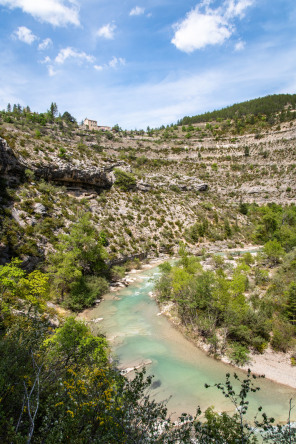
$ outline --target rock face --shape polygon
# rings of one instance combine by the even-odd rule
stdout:
[[[115,180],[113,169],[118,167],[128,171],[131,167],[124,162],[119,162],[101,167],[86,167],[80,168],[71,164],[59,162],[41,166],[37,166],[22,159],[17,158],[12,150],[4,139],[0,138],[0,175],[5,178],[9,185],[17,184],[23,177],[26,169],[32,170],[35,176],[50,181],[61,183],[68,185],[73,184],[84,187],[90,187],[96,189],[107,189],[111,187]]]
[[[19,161],[14,154],[12,150],[4,139],[0,138],[0,174],[2,178],[3,176],[10,185],[16,184],[23,175],[25,170],[25,166],[21,163]]]
[[[71,165],[66,164],[57,166],[51,165],[40,167],[31,167],[31,168],[36,176],[37,177],[50,181],[67,184],[77,184],[83,186],[91,186],[89,187],[104,189],[112,187],[112,181],[110,178],[108,173],[102,168],[98,168],[90,167],[86,169],[81,169],[74,167]]]
[[[22,158],[18,159],[12,150],[4,139],[0,138],[0,173],[7,181],[9,185],[17,184],[23,177],[26,169],[30,169],[37,178],[42,178],[48,181],[56,182],[61,184],[101,190],[111,188],[115,181],[114,169],[118,168],[126,172],[131,172],[131,167],[125,161],[120,161],[97,167],[73,164],[69,162],[65,162],[58,159],[53,159],[52,163],[45,165],[35,165]],[[137,189],[144,192],[148,192],[155,187],[169,187],[173,186],[177,188],[181,191],[205,191],[209,188],[207,184],[198,182],[196,178],[183,176],[176,180],[168,178],[165,183],[159,182],[154,185],[142,180],[137,183]],[[39,209],[42,214],[44,209]]]

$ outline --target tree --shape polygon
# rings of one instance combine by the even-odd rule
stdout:
[[[56,103],[54,102],[52,102],[50,106],[49,113],[50,116],[53,120],[58,114],[58,108]]]
[[[112,127],[112,131],[116,132],[117,133],[122,131],[122,127],[121,129],[118,124],[116,124]]]
[[[105,244],[105,236],[100,234],[91,223],[89,215],[86,214],[79,219],[77,223],[72,225],[69,234],[61,234],[55,252],[48,256],[48,270],[51,282],[52,290],[60,295],[62,302],[68,296],[67,304],[72,308],[76,310],[92,304],[97,297],[107,290],[107,283],[102,277],[98,278],[104,274],[105,268],[105,260],[107,255],[103,245]],[[97,282],[90,281],[93,276],[98,276]]]
[[[285,252],[280,243],[280,242],[274,239],[269,241],[264,245],[263,250],[263,251],[268,259],[271,263],[273,265],[275,265],[279,263],[281,258],[285,253]]]
[[[41,313],[45,311],[48,292],[48,277],[43,273],[37,270],[27,275],[20,267],[22,261],[15,259],[10,264],[0,267],[0,329],[2,324],[6,327],[8,326],[14,316],[14,310],[19,310],[27,316],[31,315],[31,313]]]
[[[66,121],[68,123],[76,123],[76,120],[69,112],[65,111],[62,116],[62,120]]]

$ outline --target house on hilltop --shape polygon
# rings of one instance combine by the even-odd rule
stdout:
[[[92,129],[97,130],[98,128],[97,121],[86,118],[83,123],[83,124],[86,128],[87,126],[89,130],[94,130]]]
[[[98,126],[97,121],[86,118],[83,122],[83,127],[90,130],[100,130],[107,131],[111,130],[111,127],[105,126]]]

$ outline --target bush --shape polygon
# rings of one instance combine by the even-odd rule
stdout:
[[[247,348],[242,345],[241,345],[238,343],[233,343],[232,346],[232,350],[230,354],[230,359],[236,364],[241,366],[245,364],[249,361],[249,353]]]
[[[114,281],[116,281],[123,278],[125,275],[125,271],[126,271],[125,267],[120,266],[116,265],[111,268],[111,279]]]
[[[263,250],[265,254],[273,266],[279,263],[281,258],[284,254],[285,252],[280,243],[276,240],[269,240],[264,246]]]
[[[88,276],[86,277],[82,277],[80,280],[76,281],[72,284],[70,293],[65,300],[65,305],[72,310],[77,311],[90,306],[101,296],[108,291],[109,287],[107,280],[105,278],[96,276]]]
[[[119,187],[121,190],[126,191],[130,190],[136,187],[136,180],[133,174],[124,171],[119,169],[115,169],[114,172],[116,180],[115,181],[115,185]]]
[[[260,336],[256,336],[252,341],[252,345],[256,351],[260,352],[258,353],[263,353],[266,348],[267,348],[268,344],[265,339],[264,339]]]
[[[278,321],[280,322],[277,322],[273,329],[273,336],[271,341],[271,345],[274,350],[277,351],[287,352],[291,346],[292,345],[292,341],[294,330],[293,326],[289,324],[282,321]]]

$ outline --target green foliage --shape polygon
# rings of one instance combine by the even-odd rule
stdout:
[[[68,123],[77,123],[75,118],[68,112],[66,112],[68,111],[64,112],[62,116],[62,120],[63,120]]]
[[[152,377],[146,377],[145,369],[135,375],[134,379],[126,379],[110,363],[109,349],[105,338],[100,334],[94,336],[86,325],[71,317],[60,323],[59,328],[52,328],[52,319],[56,318],[56,313],[44,304],[47,294],[46,275],[34,272],[27,275],[19,266],[19,261],[0,267],[1,312],[2,318],[0,341],[0,439],[3,444],[41,442],[56,444],[68,442],[74,443],[89,442],[104,444],[188,443],[192,442],[221,444],[254,443],[263,430],[266,442],[293,442],[295,431],[288,422],[287,426],[273,426],[274,420],[262,412],[262,420],[257,415],[251,423],[245,418],[249,407],[248,394],[260,390],[254,383],[255,378],[249,371],[242,381],[234,373],[234,379],[240,386],[236,390],[228,373],[225,383],[218,383],[214,386],[234,405],[235,413],[217,413],[209,407],[202,418],[199,407],[195,418],[185,413],[179,418],[176,426],[167,415],[166,403],[153,401],[150,396]],[[183,250],[184,283],[197,272],[196,263]],[[166,263],[162,269],[167,276],[175,269]],[[176,291],[181,292],[181,287],[177,286]],[[259,406],[258,415],[263,410]],[[206,283],[209,276],[204,277]]]
[[[273,334],[272,338],[271,343],[272,348],[277,351],[287,352],[290,349],[293,344],[293,338],[294,330],[293,326],[282,320],[278,320],[274,322],[273,330]]]
[[[282,256],[283,256],[285,252],[280,243],[276,240],[269,240],[264,246],[263,251],[268,259],[270,261],[272,265],[275,265],[279,263]]]
[[[109,290],[109,285],[107,281],[104,277],[96,276],[83,276],[78,280],[74,281],[71,285],[70,293],[69,294],[65,301],[65,306],[71,309],[71,310],[78,311],[86,307],[90,307],[93,303]]]
[[[280,205],[270,204],[270,205],[259,207],[253,206],[250,208],[249,206],[251,219],[255,225],[255,232],[254,234],[255,240],[264,243],[270,240],[277,240],[287,253],[289,251],[296,246],[296,237],[295,233],[296,223],[296,207],[294,204],[284,207]]]
[[[46,307],[46,302],[48,291],[48,277],[39,271],[37,269],[28,275],[20,268],[21,262],[19,259],[15,259],[5,266],[0,266],[0,330],[3,323],[4,327],[11,322],[11,318],[14,318],[13,310],[24,310],[28,315],[32,312],[43,312]]]
[[[291,103],[295,104],[296,100],[296,95],[284,94],[279,94],[277,95],[269,95],[265,97],[247,101],[227,107],[221,110],[206,113],[191,117],[185,117],[178,122],[179,125],[183,125],[202,122],[207,122],[221,118],[224,119],[236,119],[242,116],[247,116],[251,115],[251,117],[258,116],[264,114],[267,116],[282,111],[287,104]]]
[[[115,181],[115,185],[119,187],[120,189],[124,191],[128,191],[135,188],[136,184],[136,180],[133,174],[124,171],[119,169],[115,169],[114,172],[116,180]]]
[[[289,287],[288,294],[287,306],[286,310],[289,321],[294,325],[296,324],[296,283],[294,282],[292,282]]]
[[[125,276],[126,268],[122,266],[116,266],[116,265],[111,268],[111,278],[113,281],[117,281],[121,279]]]
[[[241,214],[246,215],[248,214],[248,204],[241,201],[239,207],[239,211]]]
[[[60,147],[59,151],[58,156],[59,157],[63,159],[66,159],[67,157],[66,152],[67,152],[65,148],[64,147]]]
[[[248,349],[244,346],[238,343],[233,343],[232,346],[232,350],[230,354],[230,358],[235,364],[243,366],[249,362],[249,354]]]
[[[106,281],[100,279],[92,281],[88,276],[97,276],[102,275],[105,271],[105,266],[106,252],[103,246],[105,237],[102,238],[98,232],[93,226],[90,221],[89,215],[85,214],[77,223],[72,225],[69,235],[63,234],[59,236],[59,241],[56,247],[56,252],[48,256],[49,263],[48,270],[51,280],[52,290],[56,293],[60,295],[62,302],[67,296],[66,305],[74,309],[80,309],[94,302],[95,299],[102,294],[106,287]],[[98,284],[98,291],[94,290],[95,282]]]
[[[181,259],[175,266],[166,265],[161,269],[162,275],[156,284],[158,296],[161,301],[170,300],[174,301],[182,323],[187,327],[189,332],[198,331],[210,344],[215,349],[215,353],[224,353],[227,339],[234,349],[233,360],[244,362],[244,350],[247,352],[250,347],[261,353],[265,350],[270,338],[271,323],[269,319],[272,314],[266,310],[265,303],[254,305],[244,296],[249,286],[249,280],[248,276],[251,272],[251,268],[243,261],[239,262],[229,278],[223,273],[224,261],[222,256],[213,256],[214,266],[214,271],[204,271],[197,258],[188,255],[182,247],[179,252]],[[213,342],[219,331],[221,337],[221,331],[226,332],[226,343],[220,339]],[[253,258],[245,257],[252,263]]]

